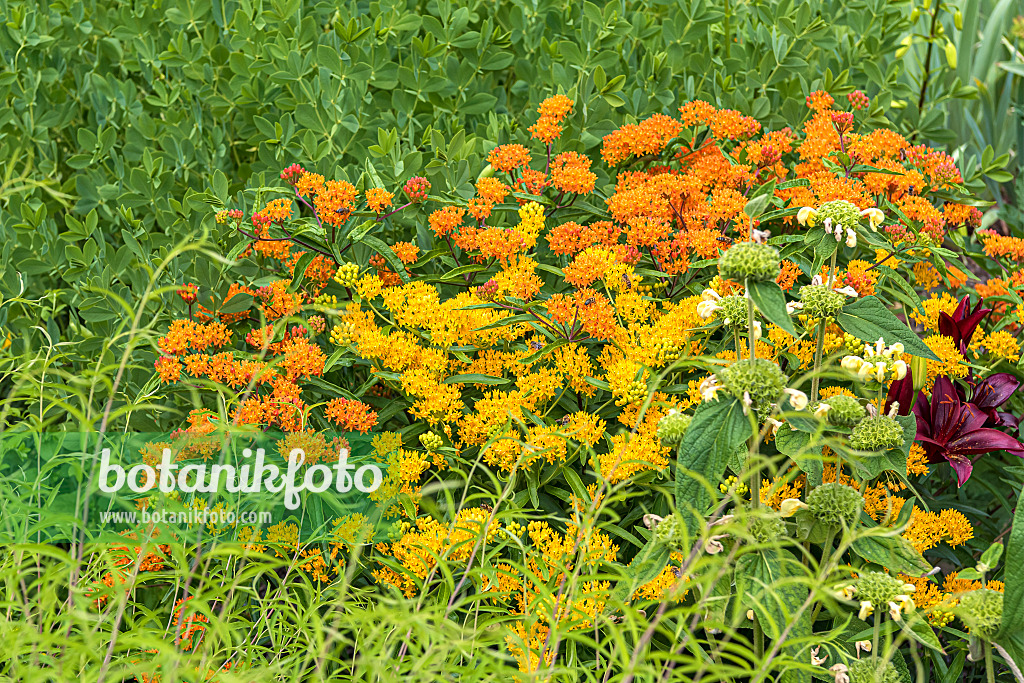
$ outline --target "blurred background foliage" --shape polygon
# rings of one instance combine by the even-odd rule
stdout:
[[[214,207],[251,208],[267,179],[293,161],[331,177],[368,185],[367,174],[394,190],[411,175],[426,175],[438,192],[469,197],[480,159],[496,144],[523,140],[542,98],[561,91],[578,103],[572,121],[587,153],[596,154],[602,136],[619,126],[698,98],[753,115],[773,129],[805,120],[805,95],[820,88],[838,97],[860,88],[873,99],[866,119],[953,152],[972,190],[993,203],[985,224],[1004,219],[1011,229],[1024,229],[1014,187],[1024,135],[1024,61],[1020,52],[1022,0],[906,0],[651,0],[598,4],[565,0],[334,2],[288,0],[0,0],[0,297],[0,344],[11,357],[33,354],[40,364],[77,380],[121,360],[129,335],[142,340],[131,350],[121,390],[141,399],[154,390],[146,329],[157,324],[177,285],[191,280],[216,293],[234,280],[228,261],[195,256],[205,249],[227,254],[239,239],[212,221]],[[408,213],[394,229],[414,234],[426,213]],[[139,308],[156,273],[157,292]],[[191,250],[174,250],[183,239],[193,239]],[[12,374],[5,375],[3,392],[12,391]]]

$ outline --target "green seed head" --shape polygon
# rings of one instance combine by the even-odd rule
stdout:
[[[859,518],[863,505],[863,497],[856,489],[836,482],[829,482],[816,487],[807,497],[808,510],[817,520],[826,525],[852,527]]]
[[[674,445],[679,443],[683,437],[692,420],[692,416],[680,412],[676,409],[671,409],[670,412],[659,420],[657,428],[657,433],[660,440],[666,445]]]
[[[759,281],[772,281],[778,276],[781,270],[780,265],[780,256],[778,250],[770,246],[753,242],[742,242],[732,246],[722,254],[719,260],[719,269],[722,277],[740,282],[748,280]]]
[[[898,596],[904,593],[904,583],[898,579],[883,572],[869,572],[862,573],[856,583],[856,600],[870,602],[875,609],[881,609]]]
[[[730,295],[722,299],[719,303],[722,309],[718,314],[718,319],[729,325],[745,329],[748,324],[748,305],[746,297],[738,295]]]
[[[825,285],[807,285],[800,288],[800,299],[803,305],[802,311],[810,317],[818,319],[833,318],[842,308],[846,297],[842,294],[831,289]]]
[[[856,228],[861,220],[860,211],[855,205],[848,201],[844,200],[836,200],[827,202],[817,209],[816,224],[819,225],[823,224],[826,219],[831,219],[831,226],[833,230],[840,225],[845,229],[850,228]]]
[[[786,527],[785,523],[777,513],[769,515],[756,515],[751,517],[749,523],[749,530],[752,536],[760,543],[769,543],[774,541],[786,534]]]
[[[686,528],[684,520],[677,514],[672,514],[658,523],[654,530],[654,538],[657,542],[668,546],[671,550],[676,551],[685,549],[687,540]]]
[[[850,683],[898,683],[902,680],[897,669],[891,662],[879,662],[871,658],[855,660],[849,663],[847,673]]]
[[[867,412],[858,399],[847,395],[837,395],[822,401],[829,405],[830,409],[827,414],[827,418],[829,423],[836,426],[849,427],[853,427],[865,418]]]
[[[970,630],[971,634],[990,640],[1000,630],[1002,619],[1004,597],[1002,593],[988,589],[978,589],[961,595],[955,612]]]
[[[738,360],[718,373],[725,388],[742,401],[747,393],[755,406],[761,408],[777,402],[787,385],[787,378],[776,363],[756,357],[752,363],[750,359]]]
[[[858,450],[867,451],[880,451],[902,447],[904,443],[903,428],[895,418],[887,415],[877,415],[863,420],[854,427],[850,439],[850,446]]]

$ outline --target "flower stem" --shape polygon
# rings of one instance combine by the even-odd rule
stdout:
[[[748,285],[747,290],[748,330],[750,357],[751,363],[756,357],[756,343],[754,332],[754,304],[750,295],[749,287]]]
[[[819,397],[818,393],[820,380],[820,372],[822,361],[824,343],[825,325],[825,320],[821,319],[817,326],[817,336],[813,370],[812,375],[812,383],[810,400],[815,403]]]
[[[872,659],[877,660],[879,653],[880,626],[881,620],[880,605],[875,610],[874,618],[872,642]]]
[[[995,683],[995,679],[994,666],[992,652],[992,646],[990,642],[986,641],[984,645],[984,650],[986,674],[987,683]]]

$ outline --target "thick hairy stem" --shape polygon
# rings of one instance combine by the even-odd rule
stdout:
[[[990,642],[986,642],[984,646],[986,677],[987,683],[995,683],[995,676],[992,652],[992,645]]]
[[[1009,653],[997,643],[992,643],[993,646],[1003,658],[1013,673],[1014,676],[1019,683],[1024,683],[1024,674]]]

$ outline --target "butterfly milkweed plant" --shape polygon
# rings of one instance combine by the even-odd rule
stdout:
[[[134,405],[108,404],[112,421],[134,410],[157,410],[169,432],[136,448],[137,462],[155,466],[167,448],[182,465],[217,462],[220,434],[239,430],[269,439],[265,457],[307,481],[300,508],[271,524],[207,524],[197,538],[154,539],[143,528],[103,543],[32,546],[33,529],[3,560],[60,618],[26,614],[7,640],[21,666],[88,672],[116,681],[698,681],[884,683],[1024,678],[1024,522],[979,548],[974,533],[985,514],[937,504],[973,487],[1014,507],[1018,492],[998,472],[1021,467],[1017,424],[1024,243],[986,225],[953,157],[880,126],[860,90],[839,99],[817,90],[787,128],[768,129],[752,116],[699,101],[619,127],[593,144],[574,96],[551,95],[476,166],[461,151],[466,135],[436,147],[426,173],[388,187],[374,166],[394,142],[381,138],[380,154],[331,178],[329,159],[297,159],[279,175],[220,204],[207,193],[211,230],[206,241],[166,249],[169,274],[184,256],[204,260],[209,278],[153,291],[162,306],[138,311],[139,326],[153,319],[144,355],[148,380]],[[336,460],[339,449],[379,464],[373,487],[357,472],[345,504],[311,486],[313,467]],[[164,492],[151,482],[132,498],[135,511],[210,506],[203,493]]]

